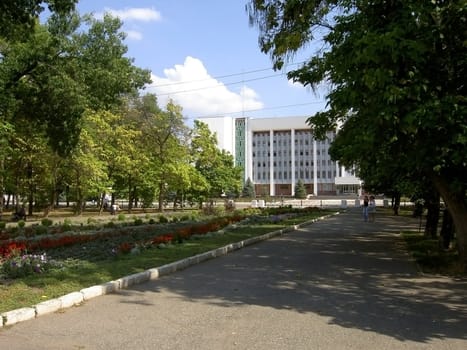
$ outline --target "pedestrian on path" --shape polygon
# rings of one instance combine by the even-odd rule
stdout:
[[[363,216],[364,222],[368,222],[369,214],[368,205],[369,207],[369,198],[366,194],[364,197],[363,208]]]

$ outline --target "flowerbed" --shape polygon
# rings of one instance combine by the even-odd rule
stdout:
[[[15,278],[25,274],[15,272],[19,262],[34,260],[36,256],[43,256],[44,252],[48,252],[55,257],[61,259],[85,257],[90,260],[99,260],[112,257],[116,255],[129,253],[135,249],[148,248],[152,246],[158,247],[162,244],[178,243],[188,239],[194,234],[201,235],[218,230],[228,225],[242,220],[245,216],[237,214],[228,216],[210,219],[204,222],[195,222],[183,223],[177,222],[157,225],[151,224],[144,225],[139,223],[135,226],[128,226],[102,229],[97,231],[71,232],[32,237],[21,237],[0,241],[0,273],[9,278]],[[31,268],[33,269],[20,269],[25,271],[42,273],[44,269]]]
[[[290,208],[278,208],[266,210],[251,210],[238,211],[231,215],[221,217],[207,218],[201,222],[175,222],[159,224],[143,224],[139,222],[132,226],[124,225],[120,226],[113,223],[110,228],[106,225],[93,231],[83,230],[77,232],[73,231],[30,237],[23,236],[12,239],[0,241],[0,277],[13,278],[19,277],[24,272],[16,273],[11,267],[19,266],[17,262],[35,260],[34,256],[42,256],[46,253],[54,261],[60,261],[82,259],[89,261],[98,261],[111,259],[126,254],[139,252],[144,249],[157,248],[163,248],[168,245],[180,243],[194,236],[199,237],[211,232],[216,232],[231,224],[233,224],[245,219],[252,223],[270,222],[276,224],[295,215],[303,215],[314,209],[304,209],[294,210]],[[44,268],[28,268],[20,269],[31,273],[41,273],[45,271],[45,261],[42,261]]]

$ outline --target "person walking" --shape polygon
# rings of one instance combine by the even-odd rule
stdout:
[[[369,214],[368,208],[369,206],[369,197],[366,195],[365,194],[363,201],[363,216],[364,222],[368,222]]]

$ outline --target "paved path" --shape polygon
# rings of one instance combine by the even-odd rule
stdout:
[[[280,237],[245,248],[223,257],[208,261],[154,281],[139,285],[118,293],[93,299],[78,307],[18,324],[10,328],[0,329],[0,349],[262,349],[266,350],[285,349],[467,349],[467,281],[435,277],[421,276],[404,251],[401,239],[396,233],[403,225],[417,228],[418,221],[406,218],[379,217],[377,223],[362,223],[359,211],[349,211]]]

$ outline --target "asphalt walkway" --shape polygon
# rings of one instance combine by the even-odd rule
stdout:
[[[93,299],[80,306],[0,329],[0,349],[256,349],[260,350],[289,349],[467,349],[467,281],[421,275],[405,251],[403,242],[398,233],[404,226],[418,229],[418,221],[408,218],[386,216],[377,218],[377,223],[364,223],[358,210],[353,209],[279,237],[250,246],[216,259],[210,260],[156,280],[135,286],[125,290]]]

